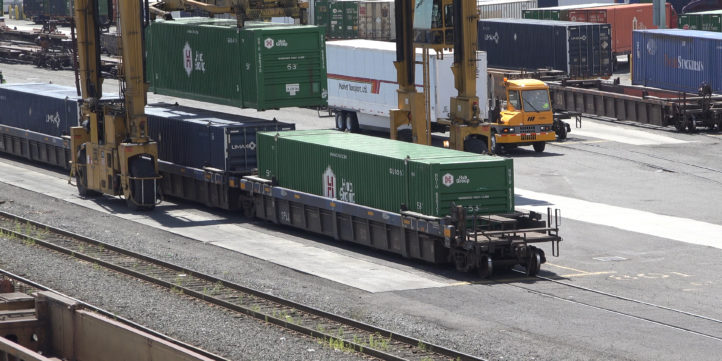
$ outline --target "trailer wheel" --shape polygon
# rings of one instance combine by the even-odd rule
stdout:
[[[483,255],[485,256],[482,256],[478,266],[477,271],[478,274],[481,279],[485,279],[491,276],[493,272],[493,261],[491,257],[487,255]]]
[[[540,250],[535,247],[529,247],[529,255],[526,267],[526,275],[532,277],[537,275],[540,270],[541,264],[542,263]]]
[[[345,112],[344,117],[346,129],[347,129],[352,133],[358,133],[360,128],[359,125],[358,118],[356,112]]]
[[[540,153],[544,151],[546,142],[535,142],[537,143],[533,143],[533,147],[535,151],[535,152]]]
[[[341,111],[337,111],[335,114],[335,119],[336,129],[340,131],[342,131],[346,129],[345,116],[345,112]]]
[[[464,142],[464,151],[480,154],[489,154],[488,149],[486,141],[484,139],[480,139],[476,137],[468,137]]]
[[[88,189],[87,168],[87,164],[86,149],[82,149],[78,151],[76,161],[77,165],[75,177],[76,177],[76,184],[78,192],[81,197],[93,197],[98,196],[102,193]]]

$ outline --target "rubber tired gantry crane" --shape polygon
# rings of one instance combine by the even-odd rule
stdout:
[[[415,143],[431,145],[431,127],[427,117],[425,94],[417,92],[415,81],[416,47],[423,49],[422,60],[426,63],[429,49],[434,49],[439,54],[445,49],[454,48],[454,60],[452,71],[458,95],[450,99],[450,118],[445,123],[450,129],[449,147],[458,150],[477,150],[481,152],[489,149],[488,140],[491,134],[491,126],[480,117],[476,85],[477,69],[477,28],[478,16],[475,0],[416,0],[414,6],[414,0],[395,0],[397,35],[397,60],[395,64],[399,86],[398,95],[399,109],[391,110],[391,139],[397,139],[399,127],[411,125],[412,138]],[[425,84],[428,75],[424,74]]]
[[[98,0],[74,0],[74,32],[77,36],[78,76],[77,81],[82,98],[80,126],[71,128],[71,152],[76,156],[71,165],[71,176],[75,177],[76,185],[81,196],[88,196],[104,194],[123,197],[131,209],[153,209],[158,198],[156,182],[159,178],[158,165],[158,144],[149,138],[147,120],[144,110],[147,100],[148,85],[145,79],[144,58],[144,23],[147,24],[151,8],[147,0],[123,0],[117,2],[119,17],[121,56],[118,78],[120,83],[120,98],[103,98],[103,80],[100,69],[100,23]],[[278,14],[297,15],[296,0],[279,1],[219,0],[198,1],[188,0],[165,2],[165,10],[183,10],[187,5],[198,6],[211,13],[231,13],[237,15],[240,28],[247,19],[264,19]]]

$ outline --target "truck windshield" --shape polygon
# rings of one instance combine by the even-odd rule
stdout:
[[[523,101],[524,105],[524,111],[530,111],[537,112],[548,111],[551,109],[547,90],[540,89],[538,90],[526,90],[522,92]]]
[[[509,91],[508,95],[508,99],[509,105],[515,109],[516,110],[521,109],[519,92],[514,90],[515,91]]]

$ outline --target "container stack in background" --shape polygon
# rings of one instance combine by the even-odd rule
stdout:
[[[689,30],[700,30],[707,31],[722,32],[722,10],[711,10],[713,11],[708,11],[693,13],[687,13],[679,16],[678,24],[680,29]]]
[[[170,21],[155,21],[146,30],[147,64],[147,77],[150,83],[150,90],[155,93],[214,103],[261,110],[289,107],[326,106],[327,91],[324,28],[316,26],[303,26],[250,22],[242,29],[237,28],[235,20],[223,20],[204,18],[183,18]]]
[[[492,0],[488,1],[477,1],[477,7],[479,10],[479,19],[502,18],[521,18],[524,10],[535,8],[537,7],[537,0]]]
[[[362,39],[392,41],[396,40],[395,15],[394,1],[316,1],[313,6],[314,11],[313,24],[326,27],[327,39]]]

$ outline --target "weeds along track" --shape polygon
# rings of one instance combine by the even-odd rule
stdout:
[[[330,347],[350,352],[357,352],[384,360],[416,360],[420,361],[443,360],[482,360],[476,357],[458,352],[417,339],[402,335],[377,327],[323,311],[188,269],[120,248],[57,228],[29,220],[0,210],[0,236],[32,246],[56,251],[165,288],[178,295],[196,298],[231,311],[247,315],[275,325],[307,335]]]

